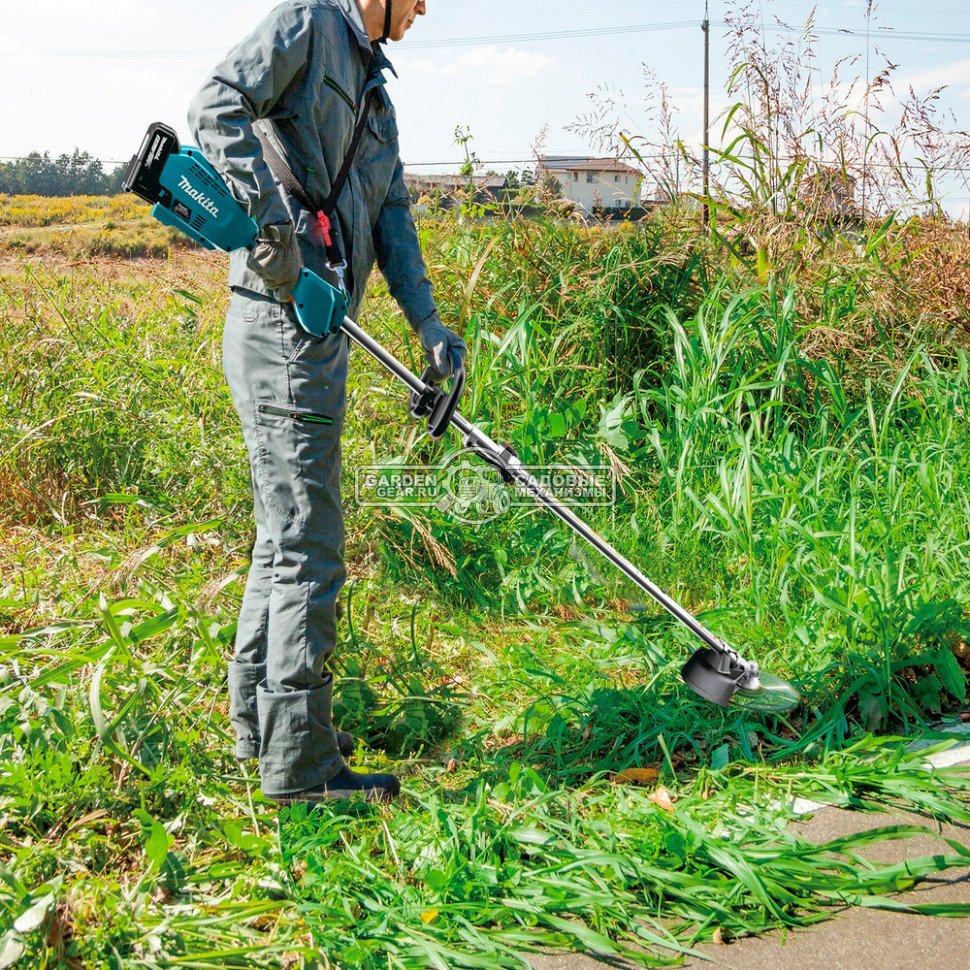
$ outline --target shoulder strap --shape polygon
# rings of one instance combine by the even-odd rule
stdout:
[[[294,175],[290,167],[268,137],[262,121],[254,125],[254,131],[261,144],[264,157],[273,175],[286,190],[295,197],[300,204],[310,212],[316,212],[325,238],[328,259],[334,266],[343,262],[342,254],[337,250],[332,238],[330,219],[347,179],[359,148],[376,89],[364,96],[350,145],[335,179],[331,183],[331,191],[320,206],[312,200],[305,188]]]
[[[367,119],[369,115],[377,89],[372,89],[364,98],[360,113],[350,145],[337,175],[331,184],[331,190],[321,209],[328,217],[332,214],[347,179],[354,160],[359,149]]]
[[[257,122],[254,126],[254,131],[261,144],[263,155],[274,177],[307,210],[312,211],[316,208],[303,186],[296,178],[289,166],[277,150],[267,134],[262,122]]]

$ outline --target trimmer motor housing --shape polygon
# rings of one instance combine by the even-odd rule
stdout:
[[[180,146],[176,131],[162,123],[155,123],[149,128],[139,151],[131,160],[123,183],[125,190],[133,192],[154,205],[152,215],[164,224],[177,228],[207,248],[229,251],[251,247],[257,237],[257,226],[232,195],[227,185],[197,148]]]
[[[162,123],[155,123],[150,126],[138,152],[131,160],[123,182],[124,188],[153,204],[152,215],[162,223],[176,228],[206,248],[229,252],[253,247],[259,228],[232,193],[224,180],[197,147],[181,147],[175,130]],[[348,308],[347,294],[304,267],[292,291],[294,311],[301,326],[310,334],[320,337],[339,332]]]

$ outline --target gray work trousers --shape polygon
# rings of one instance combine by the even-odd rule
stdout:
[[[267,794],[290,794],[322,785],[342,767],[332,723],[332,678],[327,665],[336,643],[336,601],[345,579],[340,443],[345,407],[349,341],[341,334],[316,339],[300,329],[291,308],[248,290],[235,290],[224,329],[223,368],[242,427],[250,463],[257,535],[238,623],[234,656],[229,665],[230,718],[237,737],[236,758],[258,757],[262,790]]]

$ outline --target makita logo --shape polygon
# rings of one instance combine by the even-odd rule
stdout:
[[[201,191],[194,188],[184,174],[180,179],[179,187],[190,197],[196,201],[199,205],[213,216],[217,218],[219,215],[219,210],[215,203]]]

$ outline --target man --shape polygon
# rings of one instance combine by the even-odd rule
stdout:
[[[441,380],[464,355],[466,345],[439,320],[411,213],[399,153],[396,118],[381,72],[393,69],[380,44],[400,40],[426,9],[425,0],[288,0],[274,10],[213,72],[189,106],[189,125],[198,144],[260,227],[255,249],[231,254],[229,282],[233,293],[224,331],[224,370],[242,426],[252,471],[256,537],[229,674],[231,720],[237,735],[236,758],[258,757],[262,791],[275,802],[322,801],[358,793],[371,800],[394,798],[400,787],[394,776],[351,772],[340,752],[354,749],[352,739],[336,735],[332,723],[333,676],[327,667],[336,641],[336,600],[345,578],[340,456],[349,342],[340,334],[317,339],[300,329],[288,298],[303,265],[347,289],[350,316],[356,316],[375,260]],[[329,213],[324,200],[335,190],[340,192]]]

